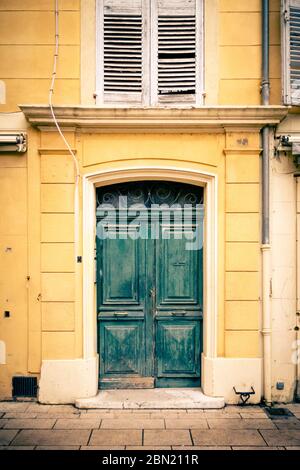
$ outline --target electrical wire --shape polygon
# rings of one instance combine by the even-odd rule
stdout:
[[[57,66],[59,54],[59,4],[58,0],[55,0],[55,51],[54,56],[52,76],[50,88],[49,93],[49,105],[52,117],[55,125],[61,137],[73,160],[75,171],[75,177],[74,200],[74,251],[75,259],[78,254],[79,246],[79,232],[80,228],[79,219],[79,187],[80,173],[78,161],[71,147],[61,129],[55,114],[52,101],[57,73]]]
[[[76,172],[76,183],[78,183],[80,176],[79,166],[78,161],[75,155],[61,129],[56,117],[53,107],[52,99],[53,97],[56,78],[57,72],[57,65],[59,53],[59,7],[58,0],[55,0],[55,51],[54,56],[52,76],[50,88],[49,93],[49,105],[52,117],[55,125],[64,143],[73,159],[74,164]]]

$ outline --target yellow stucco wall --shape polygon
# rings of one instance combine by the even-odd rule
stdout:
[[[241,105],[247,104],[251,105],[260,104],[261,60],[262,29],[261,24],[261,0],[219,0],[219,56],[220,62],[219,79],[219,104],[228,105],[232,104]],[[281,78],[280,23],[280,0],[272,0],[270,4],[270,79],[271,85],[270,104],[280,104],[281,98]]]
[[[205,77],[206,104],[237,105],[260,105],[261,57],[261,0],[205,0],[205,8],[207,12],[205,19],[206,64]],[[18,110],[18,103],[47,103],[53,63],[54,45],[54,0],[37,0],[3,0],[0,4],[0,57],[0,78],[6,85],[6,102],[0,107],[1,112]],[[95,82],[91,77],[95,77],[95,44],[90,44],[91,38],[90,30],[95,28],[95,0],[59,0],[60,46],[56,85],[53,101],[57,104],[94,104]],[[280,30],[280,0],[272,0],[270,4],[270,58],[271,104],[280,104],[281,99]],[[89,16],[80,24],[86,9]]]
[[[5,263],[9,274],[5,273],[5,283],[1,283],[1,296],[4,306],[6,296],[13,316],[9,319],[1,318],[1,335],[8,348],[7,363],[7,381],[1,381],[3,395],[10,394],[10,373],[39,373],[41,359],[67,359],[82,357],[82,337],[81,288],[75,289],[75,285],[80,286],[82,278],[81,266],[74,262],[74,252],[73,161],[52,133],[33,131],[31,137],[37,143],[29,149],[27,175],[26,167],[8,168],[2,167],[0,175],[4,186],[18,183],[18,192],[1,191],[2,207],[6,208],[2,217],[1,245],[5,246],[10,242],[13,251],[6,252],[1,256],[18,258],[18,264],[14,259]],[[82,166],[82,173],[135,164],[166,164],[173,166],[192,168],[216,173],[219,179],[218,206],[218,352],[221,357],[257,357],[261,355],[259,335],[260,317],[260,300],[259,155],[258,134],[235,133],[226,135],[220,134],[169,135],[152,134],[121,135],[97,134],[68,135],[69,142],[73,141]],[[26,165],[26,157],[22,156],[16,163]],[[28,265],[26,248],[27,230],[29,242]],[[249,144],[241,148],[237,142],[246,140]],[[27,210],[30,218],[28,228],[26,222]],[[23,353],[28,350],[28,357]]]
[[[50,0],[11,0],[2,0],[0,4],[0,54],[1,58],[0,69],[0,80],[4,81],[6,88],[6,103],[0,106],[0,112],[18,110],[18,103],[47,103],[53,64],[54,44],[55,38],[54,1]],[[53,102],[59,104],[79,103],[80,99],[80,0],[61,0],[60,5],[60,57],[58,66],[56,87]]]
[[[7,343],[6,365],[0,365],[0,398],[11,395],[11,375],[39,374],[42,359],[69,359],[82,357],[82,266],[75,263],[74,240],[74,169],[72,160],[57,133],[30,129],[29,133],[29,147],[27,155],[15,156],[0,154],[0,201],[2,210],[0,228],[0,261],[5,270],[1,270],[0,293],[1,306],[0,319],[0,339]],[[218,355],[226,357],[261,357],[260,322],[261,315],[260,268],[260,151],[259,130],[237,130],[233,132],[198,134],[85,134],[66,133],[69,142],[77,152],[82,174],[99,170],[154,163],[214,172],[218,178]],[[6,84],[6,103],[0,106],[0,112],[16,111],[20,103],[47,103],[54,51],[54,2],[50,0],[1,0],[0,5],[0,78]],[[217,92],[207,96],[207,104],[234,105],[252,105],[260,103],[261,49],[260,0],[212,0],[217,8],[218,46],[219,62],[209,61],[207,75],[217,73]],[[54,102],[58,104],[79,104],[85,84],[80,82],[80,0],[60,0],[61,47]],[[271,103],[280,104],[280,68],[279,1],[274,0],[270,2],[271,18]],[[3,318],[4,309],[11,312],[10,318]]]
[[[9,396],[11,392],[11,376],[16,373],[21,374],[27,374],[27,331],[28,327],[27,306],[27,283],[26,279],[27,273],[27,181],[26,158],[14,159],[4,157],[0,159],[0,202],[2,209],[0,228],[0,261],[1,265],[0,298],[1,305],[0,336],[6,345],[6,365],[1,365],[0,396]],[[4,311],[9,312],[9,318],[4,317]],[[13,190],[14,184],[18,186],[18,191]]]
[[[218,223],[218,242],[219,288],[218,293],[219,339],[218,346],[219,354],[231,357],[258,357],[260,353],[258,329],[259,325],[260,274],[259,221],[259,157],[258,134],[236,133],[225,136],[221,134],[168,135],[156,134],[83,134],[76,137],[77,156],[81,160],[82,174],[113,168],[127,167],[133,164],[154,165],[186,166],[203,171],[215,172],[219,176]],[[73,204],[72,161],[69,155],[57,154],[48,133],[42,133],[40,155],[30,157],[41,160],[40,174],[41,178],[41,275],[42,359],[60,359],[68,357],[80,357],[82,352],[79,340],[76,347],[76,337],[81,332],[76,330],[74,303],[75,270],[73,246],[74,239],[73,220]],[[236,142],[247,138],[246,148],[239,148]],[[239,199],[233,196],[238,193]],[[77,322],[80,328],[81,320]]]

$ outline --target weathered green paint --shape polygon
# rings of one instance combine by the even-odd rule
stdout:
[[[202,250],[186,250],[186,239],[177,239],[177,223],[174,219],[167,223],[160,217],[154,230],[159,234],[158,239],[140,239],[124,238],[125,229],[140,231],[144,229],[142,217],[135,227],[120,216],[118,223],[112,222],[115,232],[115,239],[97,239],[97,290],[98,312],[98,348],[100,356],[100,388],[125,387],[182,387],[200,385],[200,357],[202,349]],[[187,224],[186,230],[195,231],[195,221],[191,219]],[[144,217],[148,217],[147,211],[143,212]]]
[[[189,379],[195,379],[200,378],[200,320],[171,319],[165,320],[158,320],[157,325],[157,343],[156,347],[157,361],[157,386],[162,385],[167,386],[168,382],[174,386],[184,383],[184,386],[195,385],[194,380],[190,381]],[[177,379],[185,379],[184,381]]]
[[[144,351],[144,327],[143,322],[134,320],[125,321],[121,320],[115,321],[106,321],[100,322],[100,344],[103,345],[102,352],[101,363],[103,376],[126,374],[134,374],[143,375],[144,358],[140,351]]]

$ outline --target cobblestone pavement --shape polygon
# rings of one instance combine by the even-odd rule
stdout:
[[[140,449],[149,450],[208,450],[241,450],[300,450],[300,404],[285,405],[294,414],[288,418],[270,419],[260,406],[229,406],[221,410],[113,410],[79,410],[70,405],[42,405],[30,402],[0,402],[0,450],[7,450],[68,450],[136,450]]]

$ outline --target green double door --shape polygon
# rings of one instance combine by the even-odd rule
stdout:
[[[200,385],[200,369],[202,345],[202,281],[203,277],[202,248],[187,249],[187,242],[195,238],[197,231],[202,234],[202,219],[196,221],[194,217],[187,218],[182,236],[183,225],[179,224],[173,212],[166,217],[168,210],[158,211],[155,222],[149,223],[151,210],[147,208],[138,212],[138,218],[131,217],[124,211],[118,210],[113,216],[109,215],[97,236],[97,299],[98,321],[98,348],[100,359],[100,369],[99,384],[100,388],[192,387]],[[98,223],[104,221],[98,217]]]

